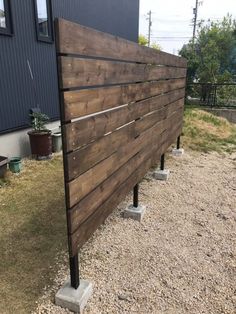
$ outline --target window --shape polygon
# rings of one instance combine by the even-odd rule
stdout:
[[[12,33],[12,29],[10,11],[10,1],[8,0],[0,0],[0,34],[11,35]]]
[[[51,5],[51,1],[49,0],[34,0],[35,4],[36,23],[36,27],[37,37],[39,41],[50,42],[52,42],[53,38],[52,37],[52,22]]]

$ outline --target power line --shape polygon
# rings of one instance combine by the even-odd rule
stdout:
[[[171,23],[169,22],[180,23],[185,23],[189,22],[190,19],[186,19],[182,20],[178,19],[180,20],[172,19],[165,19],[157,18],[153,18],[154,21],[156,21],[156,20],[160,22],[166,22]]]
[[[163,39],[157,39],[159,43],[160,42],[182,42],[186,40],[189,40],[189,39],[193,37],[189,37],[188,39],[187,38],[185,39],[177,38],[169,39],[171,38],[167,39],[169,38]]]
[[[151,36],[151,38],[161,39],[164,38],[191,38],[191,36]]]
[[[164,41],[175,42],[184,41],[188,40],[192,38],[192,36],[165,36],[167,37],[161,36],[155,36],[151,37],[151,38],[158,41],[159,42]]]
[[[158,37],[160,37],[168,35],[167,36],[173,35],[174,37],[175,35],[179,36],[183,35],[184,36],[188,36],[190,33],[190,27],[189,25],[188,29],[186,29],[182,31],[173,31],[173,29],[167,30],[158,30],[158,31],[154,29],[153,32],[157,33],[159,33],[154,35]]]

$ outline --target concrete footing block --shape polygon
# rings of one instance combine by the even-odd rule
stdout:
[[[146,206],[140,205],[137,207],[132,206],[134,205],[129,205],[124,211],[124,218],[130,218],[137,221],[141,222],[145,212],[146,208]]]
[[[160,180],[164,181],[168,180],[170,173],[170,171],[166,169],[164,170],[158,170],[154,171],[153,176],[156,180]]]
[[[172,155],[174,156],[178,156],[176,157],[181,156],[184,154],[184,149],[183,148],[179,149],[176,149],[176,148],[172,150]]]
[[[55,297],[55,304],[60,307],[68,309],[73,312],[78,313],[83,313],[83,310],[92,294],[92,283],[86,280],[80,280],[80,284],[78,288],[76,289],[72,288],[71,286],[70,279],[68,279],[62,287],[57,293]]]

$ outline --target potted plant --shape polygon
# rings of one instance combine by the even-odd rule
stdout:
[[[33,130],[29,131],[28,133],[30,141],[31,151],[32,155],[33,155],[39,160],[48,159],[51,157],[52,151],[52,143],[51,130],[47,129],[45,125],[49,118],[48,116],[40,112],[35,112],[29,115],[32,119],[32,126]]]

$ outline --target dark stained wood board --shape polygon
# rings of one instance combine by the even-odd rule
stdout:
[[[142,63],[163,65],[181,67],[187,67],[186,59],[182,58],[160,51],[142,46],[139,46],[133,42],[102,32],[74,23],[61,19],[59,19],[56,26],[57,32],[57,51],[63,54],[70,54],[95,57],[100,58],[114,59],[137,62]]]
[[[136,184],[141,181],[146,172],[158,161],[160,157],[181,133],[183,121],[183,111],[185,91],[186,60],[176,56],[138,45],[132,42],[60,19],[56,25],[57,54],[63,147],[64,171],[68,229],[69,251],[71,257],[75,256],[79,249],[106,218],[113,209]]]
[[[100,88],[86,89],[82,90],[68,91],[63,93],[64,111],[64,115],[63,119],[67,121],[102,111],[120,106],[134,101],[138,101],[172,91],[178,92],[180,88],[184,93],[185,82],[185,78],[181,79],[174,79],[155,81],[125,85],[119,85]]]
[[[89,238],[98,227],[104,222],[107,217],[112,211],[122,200],[137,183],[141,181],[144,176],[151,167],[157,163],[161,155],[165,149],[160,145],[159,148],[153,151],[153,155],[145,160],[140,166],[136,168],[134,172],[118,187],[117,186],[116,192],[111,194],[111,196],[94,211],[85,222],[78,227],[75,232],[71,235],[69,243],[72,255],[77,252],[77,248],[82,246]],[[174,138],[181,133],[181,125],[179,125],[169,137],[169,143],[166,141],[164,145],[168,146],[172,143]],[[76,218],[72,217],[70,211],[67,211],[71,222],[76,223]]]
[[[118,184],[118,177],[122,176],[123,178],[127,176],[129,172],[126,168],[129,164],[133,167],[135,167],[135,161],[139,155],[143,158],[150,153],[152,146],[158,144],[161,146],[160,142],[163,136],[165,136],[164,129],[164,123],[162,122],[145,132],[142,137],[141,135],[130,147],[129,143],[121,148],[114,154],[103,161],[83,174],[75,180],[68,184],[69,192],[72,200],[76,203],[77,201],[75,198],[76,195],[80,201],[70,211],[73,215],[72,223],[70,232],[74,232],[77,227],[81,224],[85,217],[96,208],[98,202],[102,202],[103,198],[112,193],[108,190],[115,189],[111,186],[114,184]],[[82,208],[89,208],[86,213],[82,211]],[[169,119],[172,121],[178,115],[175,115]],[[100,196],[100,190],[105,191]],[[93,168],[96,172],[92,172]],[[79,184],[83,181],[83,185]],[[91,202],[89,206],[87,202]]]
[[[119,84],[123,84],[148,81],[183,78],[186,76],[186,69],[184,68],[157,66],[149,64],[139,64],[115,61],[87,59],[74,57],[64,57],[60,57],[61,71],[62,74],[61,79],[61,89],[84,87],[88,87],[102,85]]]
[[[66,150],[69,152],[74,150],[83,145],[95,140],[117,128],[143,116],[151,112],[162,108],[169,104],[172,108],[172,103],[179,100],[183,99],[184,95],[184,90],[180,88],[180,90],[167,93],[158,96],[152,97],[142,101],[132,103],[107,111],[81,119],[71,123],[64,126],[64,133],[66,134],[67,142]]]

